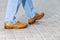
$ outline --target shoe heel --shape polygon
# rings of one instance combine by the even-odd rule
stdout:
[[[30,23],[29,21],[28,24],[34,24],[36,21],[32,22]]]

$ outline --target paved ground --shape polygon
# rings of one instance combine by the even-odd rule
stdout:
[[[37,11],[39,12],[40,11],[44,11],[45,13],[45,15],[43,19],[36,21],[36,23],[28,26],[28,28],[24,29],[9,29],[11,30],[7,29],[4,29],[3,25],[4,21],[5,14],[7,2],[7,0],[0,0],[0,40],[60,40],[60,0],[33,0],[34,5]],[[27,21],[26,17],[24,13],[24,11],[22,7],[23,6],[21,6],[18,12],[17,16],[18,20],[21,20],[19,21],[27,23]]]

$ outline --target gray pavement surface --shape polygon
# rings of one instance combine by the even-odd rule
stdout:
[[[44,11],[45,12],[45,16],[40,20],[37,20],[35,24],[29,25],[27,28],[23,29],[4,29],[3,23],[4,23],[5,14],[7,5],[7,1],[9,0],[0,0],[0,40],[60,40],[60,0],[33,0],[33,5],[34,3],[35,9],[39,12],[40,11]],[[19,21],[27,23],[27,19],[25,15],[25,13],[22,7],[22,4],[19,9],[18,14],[16,15]]]

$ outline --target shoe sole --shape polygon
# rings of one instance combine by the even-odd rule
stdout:
[[[3,28],[8,29],[22,29],[27,28],[27,26],[25,27],[19,27],[21,28],[13,27],[6,27],[6,26]]]

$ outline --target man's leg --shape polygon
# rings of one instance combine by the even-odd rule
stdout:
[[[19,8],[20,3],[21,5],[22,0],[9,0],[8,3],[6,14],[6,17],[5,22],[7,23],[4,23],[4,27],[7,29],[18,28],[18,29],[22,28],[26,28],[27,26],[27,24],[25,23],[21,23],[17,20],[15,16]]]
[[[28,18],[28,23],[34,23],[37,19],[41,19],[44,15],[44,12],[37,13],[33,6],[32,0],[22,0],[23,7],[25,10],[26,14]]]
[[[9,24],[13,23],[12,24],[17,22],[18,21],[15,16],[18,10],[20,3],[21,5],[21,0],[8,0],[8,3],[7,8],[5,21],[7,23],[11,23]]]

